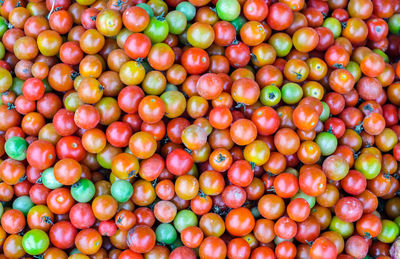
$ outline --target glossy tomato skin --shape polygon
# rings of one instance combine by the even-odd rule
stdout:
[[[0,258],[29,258],[39,256],[49,259],[120,258],[252,258],[342,258],[389,257],[392,244],[399,234],[400,202],[399,197],[400,121],[400,62],[400,0],[148,0],[45,0],[3,0],[0,9],[0,219]]]
[[[77,229],[68,221],[60,221],[53,225],[50,229],[49,236],[52,243],[54,245],[58,248],[63,249],[67,249],[73,246],[74,244],[75,237],[77,234]]]
[[[193,164],[193,160],[191,156],[185,151],[181,149],[177,149],[173,151],[167,156],[166,162],[166,166],[172,174],[177,175],[182,175],[188,172],[191,168]]]

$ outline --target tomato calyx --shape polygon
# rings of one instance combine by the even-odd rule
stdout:
[[[117,0],[117,3],[115,4],[113,4],[113,6],[118,7],[121,9],[122,5],[127,3],[129,1],[127,0]]]
[[[332,66],[338,69],[341,69],[345,67],[341,64],[336,63]]]
[[[121,224],[123,219],[123,216],[121,215],[117,218],[116,222],[117,224]]]
[[[299,72],[294,71],[292,72],[296,75],[296,79],[299,80],[303,77],[302,70]]]
[[[267,192],[271,193],[275,193],[276,192],[274,186],[272,186],[266,190]]]
[[[246,105],[243,103],[237,103],[235,107],[237,109],[243,108],[243,111],[247,110],[246,109]]]
[[[229,212],[232,209],[230,208],[226,209],[217,205],[214,205],[212,209],[214,213],[215,213],[221,216],[222,217],[226,216]]]
[[[250,55],[254,62],[255,62],[259,61],[257,60],[257,56],[255,54],[251,53],[250,54]]]
[[[363,131],[364,127],[363,129],[363,124],[364,122],[362,121],[354,127],[355,132],[358,134],[359,134]]]
[[[7,107],[9,107],[6,109],[11,110],[16,108],[16,106],[15,105],[11,103],[7,103]]]
[[[353,156],[355,160],[358,158],[361,153],[361,151],[357,151],[359,152],[354,152]]]
[[[41,221],[47,224],[53,225],[54,223],[49,216],[42,216]]]
[[[25,175],[23,176],[19,179],[19,183],[22,182],[27,179],[27,176]]]
[[[129,178],[138,176],[137,175],[137,171],[136,170],[132,170],[128,172],[127,171],[128,177]]]
[[[72,71],[70,75],[70,79],[73,80],[74,80],[81,74],[79,72],[73,71]]]
[[[205,198],[208,196],[201,190],[199,190],[199,195],[201,198]]]
[[[156,16],[155,17],[157,21],[164,21],[165,20],[164,13],[163,11],[160,15]]]
[[[170,142],[170,140],[168,136],[165,136],[160,142],[162,143],[160,144],[165,144],[169,142]]]
[[[364,238],[369,239],[373,238],[372,237],[371,234],[367,232],[363,232],[364,236]]]
[[[230,45],[230,46],[234,45],[238,45],[240,43],[237,39],[236,36],[235,38]]]
[[[250,162],[251,167],[253,172],[254,172],[256,167],[256,163],[254,162]]]
[[[311,241],[305,240],[306,245],[307,244],[311,247],[313,244],[313,242]]]
[[[220,154],[219,154],[217,159],[216,162],[218,163],[223,162],[226,158],[224,155]]]
[[[193,152],[194,151],[190,149],[185,147],[184,149],[187,153],[192,154]]]

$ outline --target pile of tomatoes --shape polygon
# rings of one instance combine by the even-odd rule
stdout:
[[[134,259],[138,258],[205,259],[274,259],[395,258],[390,249],[400,233],[400,123],[400,64],[400,0],[127,0],[1,0],[0,15],[0,258],[85,259]]]

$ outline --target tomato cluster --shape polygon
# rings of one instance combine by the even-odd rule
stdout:
[[[400,166],[400,64],[400,0],[41,0],[1,0],[0,15],[0,258],[86,259],[134,259],[138,258],[207,259],[279,259],[390,258],[390,246],[400,234]]]

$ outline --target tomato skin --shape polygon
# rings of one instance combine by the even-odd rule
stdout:
[[[165,0],[106,1],[102,0],[4,0],[0,9],[0,167],[0,232],[1,258],[23,258],[42,249],[39,243],[28,249],[28,237],[49,236],[51,247],[42,255],[46,258],[197,258],[363,258],[369,255],[378,258],[388,258],[390,246],[399,234],[400,199],[396,197],[399,191],[400,117],[400,65],[396,58],[400,53],[400,0]]]
[[[73,246],[74,244],[75,237],[77,234],[77,229],[68,221],[60,221],[56,223],[50,228],[49,236],[51,243],[58,248],[63,249],[67,249]]]
[[[231,65],[232,66],[237,68],[246,66],[249,63],[250,59],[250,50],[248,46],[241,42],[239,44],[233,45],[228,46],[225,51],[225,54],[229,61]]]
[[[85,203],[79,203],[74,205],[71,209],[69,213],[69,217],[72,224],[75,228],[80,229],[90,228],[95,222],[95,218],[90,205]]]
[[[323,237],[319,237],[321,238],[316,239],[310,249],[310,257],[315,259],[320,258],[335,258],[337,257],[337,253],[335,245],[327,238]]]
[[[299,185],[301,190],[306,194],[312,196],[317,196],[323,193],[326,187],[326,177],[324,173],[319,169],[315,168],[309,168],[304,171],[304,172],[300,174],[299,181]]]
[[[191,74],[195,75],[200,74],[206,71],[209,66],[210,62],[208,54],[203,49],[197,48],[191,48],[185,51],[184,51],[181,58],[181,62],[184,67],[189,74]]]
[[[358,199],[351,197],[346,197],[339,200],[335,207],[335,212],[338,217],[342,220],[346,221],[347,222],[354,222],[361,218],[363,212],[362,208],[362,204]]]
[[[13,209],[6,211],[3,215],[1,219],[1,224],[6,232],[9,234],[16,234],[20,232],[25,227],[26,221],[24,216],[21,211]]]
[[[277,112],[273,109],[269,107],[265,106],[255,110],[252,116],[251,120],[253,121],[257,128],[258,133],[265,136],[270,135],[274,133],[278,130],[280,123],[279,117]]]
[[[358,195],[362,193],[365,189],[367,185],[367,182],[363,174],[358,171],[354,170],[350,170],[346,177],[341,180],[341,185],[344,190],[348,193],[352,195]]]
[[[167,168],[172,174],[177,175],[181,175],[185,174],[191,169],[193,164],[193,160],[191,156],[185,151],[181,149],[177,149],[168,154],[166,161],[166,166]]]
[[[227,253],[227,248],[225,244],[222,239],[215,237],[210,236],[210,237],[205,238],[200,246],[199,253],[200,257],[205,258],[225,258]]]
[[[274,178],[274,188],[277,195],[283,198],[290,198],[296,194],[298,190],[298,182],[297,178],[293,174],[287,173],[283,173]]]
[[[293,19],[293,13],[291,9],[286,4],[282,3],[275,3],[269,7],[269,15],[268,13],[267,21],[269,25],[272,29],[280,31],[283,30],[287,29],[292,23]],[[284,21],[286,22],[281,22]]]
[[[137,226],[130,231],[129,230],[127,242],[131,250],[138,253],[144,253],[150,251],[153,246],[155,245],[156,239],[154,231],[147,226]]]
[[[41,140],[37,140],[30,144],[27,150],[27,159],[30,165],[40,170],[43,170],[49,167],[55,162],[56,156],[56,151],[54,147],[50,142]]]

